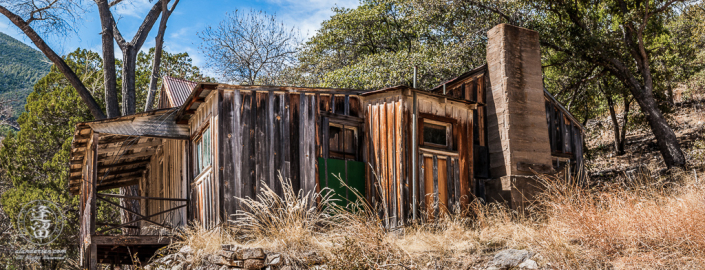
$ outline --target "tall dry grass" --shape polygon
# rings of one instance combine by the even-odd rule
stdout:
[[[336,206],[327,190],[323,195],[295,193],[287,181],[283,179],[284,197],[279,197],[266,186],[256,199],[245,199],[241,201],[249,210],[240,214],[234,225],[207,231],[194,227],[183,234],[183,241],[175,245],[190,245],[204,253],[215,252],[222,243],[262,247],[293,259],[305,253],[313,251],[324,257],[330,269],[465,269],[487,263],[495,252],[508,248],[529,249],[539,254],[534,258],[542,266],[559,269],[702,269],[705,265],[705,188],[688,175],[670,177],[671,181],[654,178],[645,173],[630,182],[603,187],[599,190],[589,189],[570,181],[548,177],[542,179],[547,189],[534,206],[532,215],[520,215],[500,204],[484,204],[476,201],[463,208],[456,206],[452,213],[430,221],[409,224],[389,230],[378,216],[381,211],[365,202],[362,196],[345,207]]]

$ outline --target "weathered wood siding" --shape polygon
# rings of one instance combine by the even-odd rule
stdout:
[[[384,206],[384,217],[390,224],[395,225],[403,221],[410,208],[407,204],[411,201],[408,197],[410,184],[410,175],[408,171],[411,163],[407,152],[411,149],[404,146],[406,140],[411,138],[404,133],[404,115],[409,113],[408,106],[406,109],[404,98],[400,91],[395,91],[394,94],[378,97],[374,96],[365,100],[364,105],[367,110],[366,126],[369,133],[365,134],[369,143],[369,155],[367,159],[372,167],[367,174],[369,185],[369,192],[379,195],[373,200]]]
[[[395,90],[365,96],[362,103],[365,110],[364,153],[370,166],[366,174],[369,200],[374,204],[381,204],[385,208],[384,217],[392,226],[402,223],[411,216],[413,191],[412,170],[412,144],[420,142],[412,142],[412,121],[413,100],[411,91]],[[453,101],[437,96],[417,92],[418,112],[420,116],[445,118],[452,122],[452,149],[440,151],[431,149],[419,148],[417,159],[417,200],[420,211],[428,206],[425,198],[446,194],[447,201],[440,202],[441,206],[448,207],[456,202],[467,203],[474,188],[473,173],[473,131],[472,126],[473,110],[469,104]],[[425,172],[431,177],[439,175],[447,176],[447,181],[431,191],[425,188]],[[424,166],[424,156],[437,160],[441,157],[443,166],[430,168]],[[424,120],[419,116],[419,122]]]
[[[188,189],[187,166],[187,146],[188,142],[183,140],[177,140],[161,139],[162,144],[158,148],[156,154],[149,160],[148,169],[140,183],[140,192],[141,196],[149,197],[168,198],[186,198]],[[146,200],[142,199],[140,203],[142,213],[149,215],[155,214],[184,204],[184,202],[160,200]],[[187,208],[183,208],[150,218],[150,220],[171,226],[182,226],[187,225]],[[148,222],[142,221],[142,227],[153,225]]]
[[[418,100],[418,110],[419,114],[429,114],[455,120],[452,128],[453,134],[453,152],[456,152],[458,156],[457,169],[458,179],[459,196],[451,201],[452,204],[457,201],[463,204],[469,203],[471,195],[475,193],[476,184],[474,180],[473,155],[473,110],[468,108],[468,105],[461,103],[430,96],[425,96],[419,95]],[[448,176],[455,175],[456,167],[448,170]],[[456,196],[449,196],[450,200]],[[453,182],[453,187],[457,184]],[[456,166],[454,162],[452,166]]]
[[[188,165],[190,172],[195,172],[195,166],[196,153],[193,140],[198,138],[204,130],[210,130],[211,140],[211,166],[198,175],[189,176],[189,181],[190,215],[190,219],[208,227],[215,225],[222,221],[223,213],[221,210],[221,200],[222,196],[218,170],[220,165],[217,157],[220,152],[218,139],[219,100],[220,96],[218,91],[212,91],[202,102],[194,114],[189,120],[191,135],[191,147]]]
[[[331,94],[324,91],[304,92],[259,89],[254,90],[234,89],[224,86],[217,89],[220,94],[219,121],[216,128],[219,133],[218,140],[221,146],[217,154],[219,165],[217,174],[222,181],[222,201],[224,217],[230,219],[241,207],[237,198],[254,198],[264,183],[278,194],[282,195],[282,187],[279,180],[279,175],[285,179],[290,179],[293,189],[314,192],[319,190],[316,158],[322,155],[321,136],[321,112],[340,111],[348,110],[351,115],[359,115],[359,98],[344,94],[336,95],[335,102],[331,102]]]

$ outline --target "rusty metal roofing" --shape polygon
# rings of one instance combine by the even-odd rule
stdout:
[[[162,80],[162,84],[166,94],[172,107],[178,107],[184,104],[197,84],[198,83],[189,81],[168,76],[164,76]]]

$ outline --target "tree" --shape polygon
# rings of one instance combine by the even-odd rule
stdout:
[[[150,77],[149,89],[146,103],[144,107],[144,111],[147,111],[152,108],[154,100],[154,94],[156,91],[157,85],[157,81],[161,78],[160,73],[161,60],[162,54],[164,33],[166,29],[166,23],[174,9],[180,0],[176,0],[170,10],[167,6],[168,2],[162,2],[162,18],[160,22],[158,33],[157,37],[155,38],[156,44],[155,49],[153,53],[153,58],[152,69]]]
[[[110,118],[120,116],[117,89],[117,78],[115,72],[114,45],[115,41],[123,53],[122,68],[122,115],[134,114],[136,110],[135,77],[135,68],[137,55],[150,31],[161,13],[162,21],[159,28],[158,38],[163,39],[163,33],[166,29],[166,22],[179,0],[173,2],[171,9],[165,10],[170,0],[158,0],[146,16],[131,41],[125,41],[109,8],[125,2],[121,0],[93,0],[99,12],[102,29],[101,35],[102,39],[103,71],[105,87],[104,97],[106,113],[102,110],[91,93],[87,90],[73,70],[71,70],[61,57],[54,52],[44,39],[50,33],[57,33],[64,34],[71,30],[85,8],[81,0],[0,0],[0,13],[10,19],[58,68],[60,72],[66,76],[96,119]],[[158,41],[157,45],[161,51],[162,42]]]
[[[237,10],[229,14],[217,27],[209,26],[198,36],[204,41],[201,50],[207,55],[209,65],[228,80],[250,85],[259,84],[269,85],[274,84],[276,79],[285,67],[291,64],[299,42],[299,31],[295,28],[288,28],[281,22],[277,21],[275,15],[269,15],[262,11],[251,10],[246,13]]]
[[[55,64],[57,68],[67,79],[76,90],[80,96],[83,102],[89,109],[94,117],[98,119],[105,118],[105,114],[89,91],[76,74],[59,55],[54,52],[39,34],[46,34],[50,32],[61,33],[65,33],[70,30],[77,19],[83,8],[78,0],[55,0],[51,1],[45,0],[40,1],[22,0],[18,1],[12,0],[0,0],[0,13],[7,17],[11,22],[23,31],[23,32],[47,58]]]
[[[22,204],[35,199],[47,199],[57,203],[64,209],[68,220],[78,220],[78,196],[72,196],[67,192],[69,169],[66,165],[69,161],[75,125],[80,122],[90,121],[95,119],[76,91],[56,66],[52,66],[51,71],[37,82],[28,98],[25,112],[18,119],[21,129],[16,133],[12,133],[3,141],[0,150],[0,177],[3,181],[1,187],[8,187],[2,194],[1,207],[13,223]],[[98,53],[79,49],[66,56],[64,60],[76,73],[90,92],[97,97],[101,97],[104,90],[103,62]],[[171,76],[185,78],[201,78],[213,80],[202,75],[197,67],[193,66],[187,54],[183,53],[171,54],[164,50],[161,70],[168,72]],[[142,90],[143,95],[137,101],[143,103],[148,85],[152,61],[151,54],[141,53],[137,63],[137,71],[143,79],[137,80],[137,88]],[[69,222],[61,239],[55,245],[68,249],[75,256],[75,247],[78,224]],[[118,223],[121,213],[114,208],[99,204],[98,220],[107,223]],[[98,99],[98,104],[103,106],[104,100]],[[108,192],[118,192],[116,189]],[[188,77],[179,76],[183,74]]]
[[[185,52],[179,53],[171,53],[162,50],[159,70],[161,76],[156,79],[156,84],[160,86],[162,76],[169,76],[197,82],[215,82],[215,79],[204,75],[198,67],[193,65],[189,54]],[[146,111],[151,110],[154,106],[147,106],[147,97],[151,91],[152,81],[154,78],[152,64],[154,60],[156,48],[149,48],[148,53],[142,52],[138,53],[137,69],[136,67],[137,103],[137,107],[144,107]]]
[[[607,77],[603,77],[602,81],[601,90],[607,102],[614,131],[614,146],[616,155],[625,155],[626,136],[631,102],[632,104],[633,99],[629,93],[629,90],[612,82],[613,78]],[[620,98],[623,102],[622,126],[620,131],[620,124],[616,112],[615,95]]]
[[[356,9],[334,8],[335,15],[323,22],[321,27],[313,37],[305,43],[301,51],[297,56],[298,64],[292,71],[287,73],[287,79],[296,85],[366,89],[375,89],[395,85],[411,85],[413,66],[419,66],[418,88],[424,89],[436,86],[445,80],[461,74],[485,63],[485,32],[498,23],[503,21],[503,17],[493,12],[476,8],[465,2],[435,0],[427,1],[405,0],[364,0]],[[522,12],[512,12],[508,16],[515,20],[521,20]],[[508,6],[507,9],[519,10]]]
[[[527,27],[538,30],[541,35],[541,43],[543,47],[555,52],[563,58],[567,57],[580,60],[592,65],[600,67],[619,80],[631,93],[649,123],[667,167],[683,167],[686,162],[675,134],[659,109],[654,93],[653,52],[650,47],[665,33],[664,22],[666,15],[673,12],[674,3],[687,1],[638,1],[617,0],[613,1],[527,1],[533,8],[533,20],[526,23]]]
[[[69,160],[72,138],[75,126],[79,122],[94,120],[89,108],[81,102],[81,98],[68,80],[56,66],[52,66],[51,71],[37,82],[32,93],[28,96],[25,110],[17,120],[21,128],[17,133],[13,133],[2,141],[2,148],[0,148],[0,169],[3,173],[2,178],[9,189],[3,192],[1,202],[3,210],[14,224],[22,205],[36,199],[52,200],[63,209],[65,217],[69,220],[78,220],[78,197],[70,195],[66,189],[68,185],[68,169],[66,165]],[[91,93],[99,95],[103,91],[101,60],[97,53],[84,50],[76,50],[62,60],[72,69]],[[76,223],[67,222],[60,238],[49,246],[56,249],[68,248],[67,252],[72,256],[76,254],[75,244],[78,227]],[[111,220],[117,217],[117,212],[100,208],[98,220]],[[24,245],[22,241],[6,243],[19,248],[15,245]],[[57,266],[49,267],[45,264],[43,268],[54,268]],[[101,105],[102,100],[96,100]]]

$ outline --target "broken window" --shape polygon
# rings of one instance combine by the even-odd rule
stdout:
[[[357,127],[336,124],[330,122],[328,135],[329,139],[329,157],[338,159],[355,160],[357,157]]]

